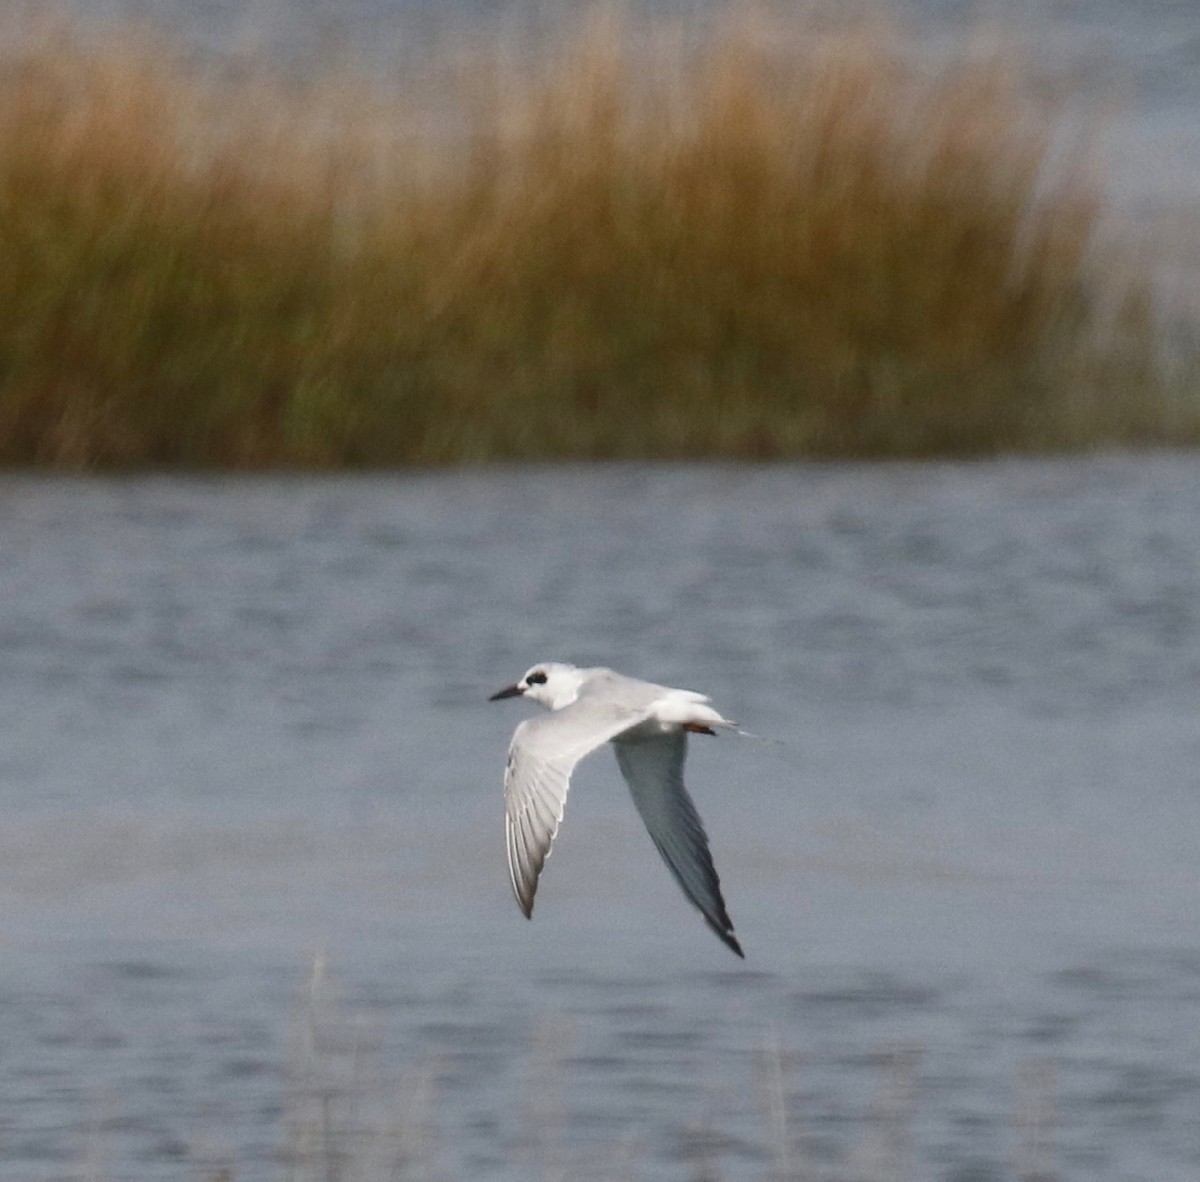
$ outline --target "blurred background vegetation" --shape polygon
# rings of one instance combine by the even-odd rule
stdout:
[[[533,46],[454,38],[397,80],[368,75],[345,61],[302,76],[261,63],[200,61],[147,30],[86,36],[59,22],[8,38],[0,80],[0,463],[64,468],[396,466],[565,458],[748,458],[973,455],[1022,450],[1195,443],[1200,431],[1196,366],[1166,366],[1151,280],[1101,228],[1105,196],[1082,151],[1065,150],[1058,110],[1004,62],[979,57],[918,67],[898,29],[865,23],[815,34],[801,22],[740,11],[694,28],[601,11]]]

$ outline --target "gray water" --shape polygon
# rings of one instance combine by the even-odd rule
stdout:
[[[428,1178],[766,1178],[787,1159],[807,1177],[924,1179],[1188,1180],[1200,1175],[1200,465],[1188,457],[951,466],[533,468],[474,475],[250,480],[3,478],[0,487],[0,1159],[4,1178],[116,1177],[276,1179],[324,1119],[354,1154],[397,1127]],[[608,753],[582,764],[531,924],[511,901],[503,858],[501,774],[507,738],[526,707],[485,698],[541,658],[594,662],[711,693],[722,710],[783,744],[695,739],[688,772],[748,959],[737,962],[687,906],[647,840]]]

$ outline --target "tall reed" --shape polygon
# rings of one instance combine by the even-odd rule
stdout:
[[[71,467],[445,464],[509,459],[927,455],[1196,439],[1198,413],[1156,366],[1157,333],[1145,281],[1112,279],[1110,255],[1098,235],[1103,195],[1080,171],[1053,165],[1058,121],[996,62],[920,68],[870,27],[823,35],[742,14],[690,31],[605,15],[540,45],[448,45],[398,83],[342,67],[297,81],[268,66],[198,65],[169,43],[140,32],[112,40],[55,34],[11,42],[0,76],[0,462]]]

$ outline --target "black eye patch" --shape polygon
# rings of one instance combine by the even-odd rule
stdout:
[[[528,685],[543,684],[547,682],[547,674],[543,671],[539,670],[528,675],[526,680]]]

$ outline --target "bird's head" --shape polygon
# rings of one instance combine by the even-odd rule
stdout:
[[[519,681],[490,696],[492,701],[519,696],[529,697],[555,711],[575,701],[585,672],[570,664],[554,662],[542,662],[530,668]]]

